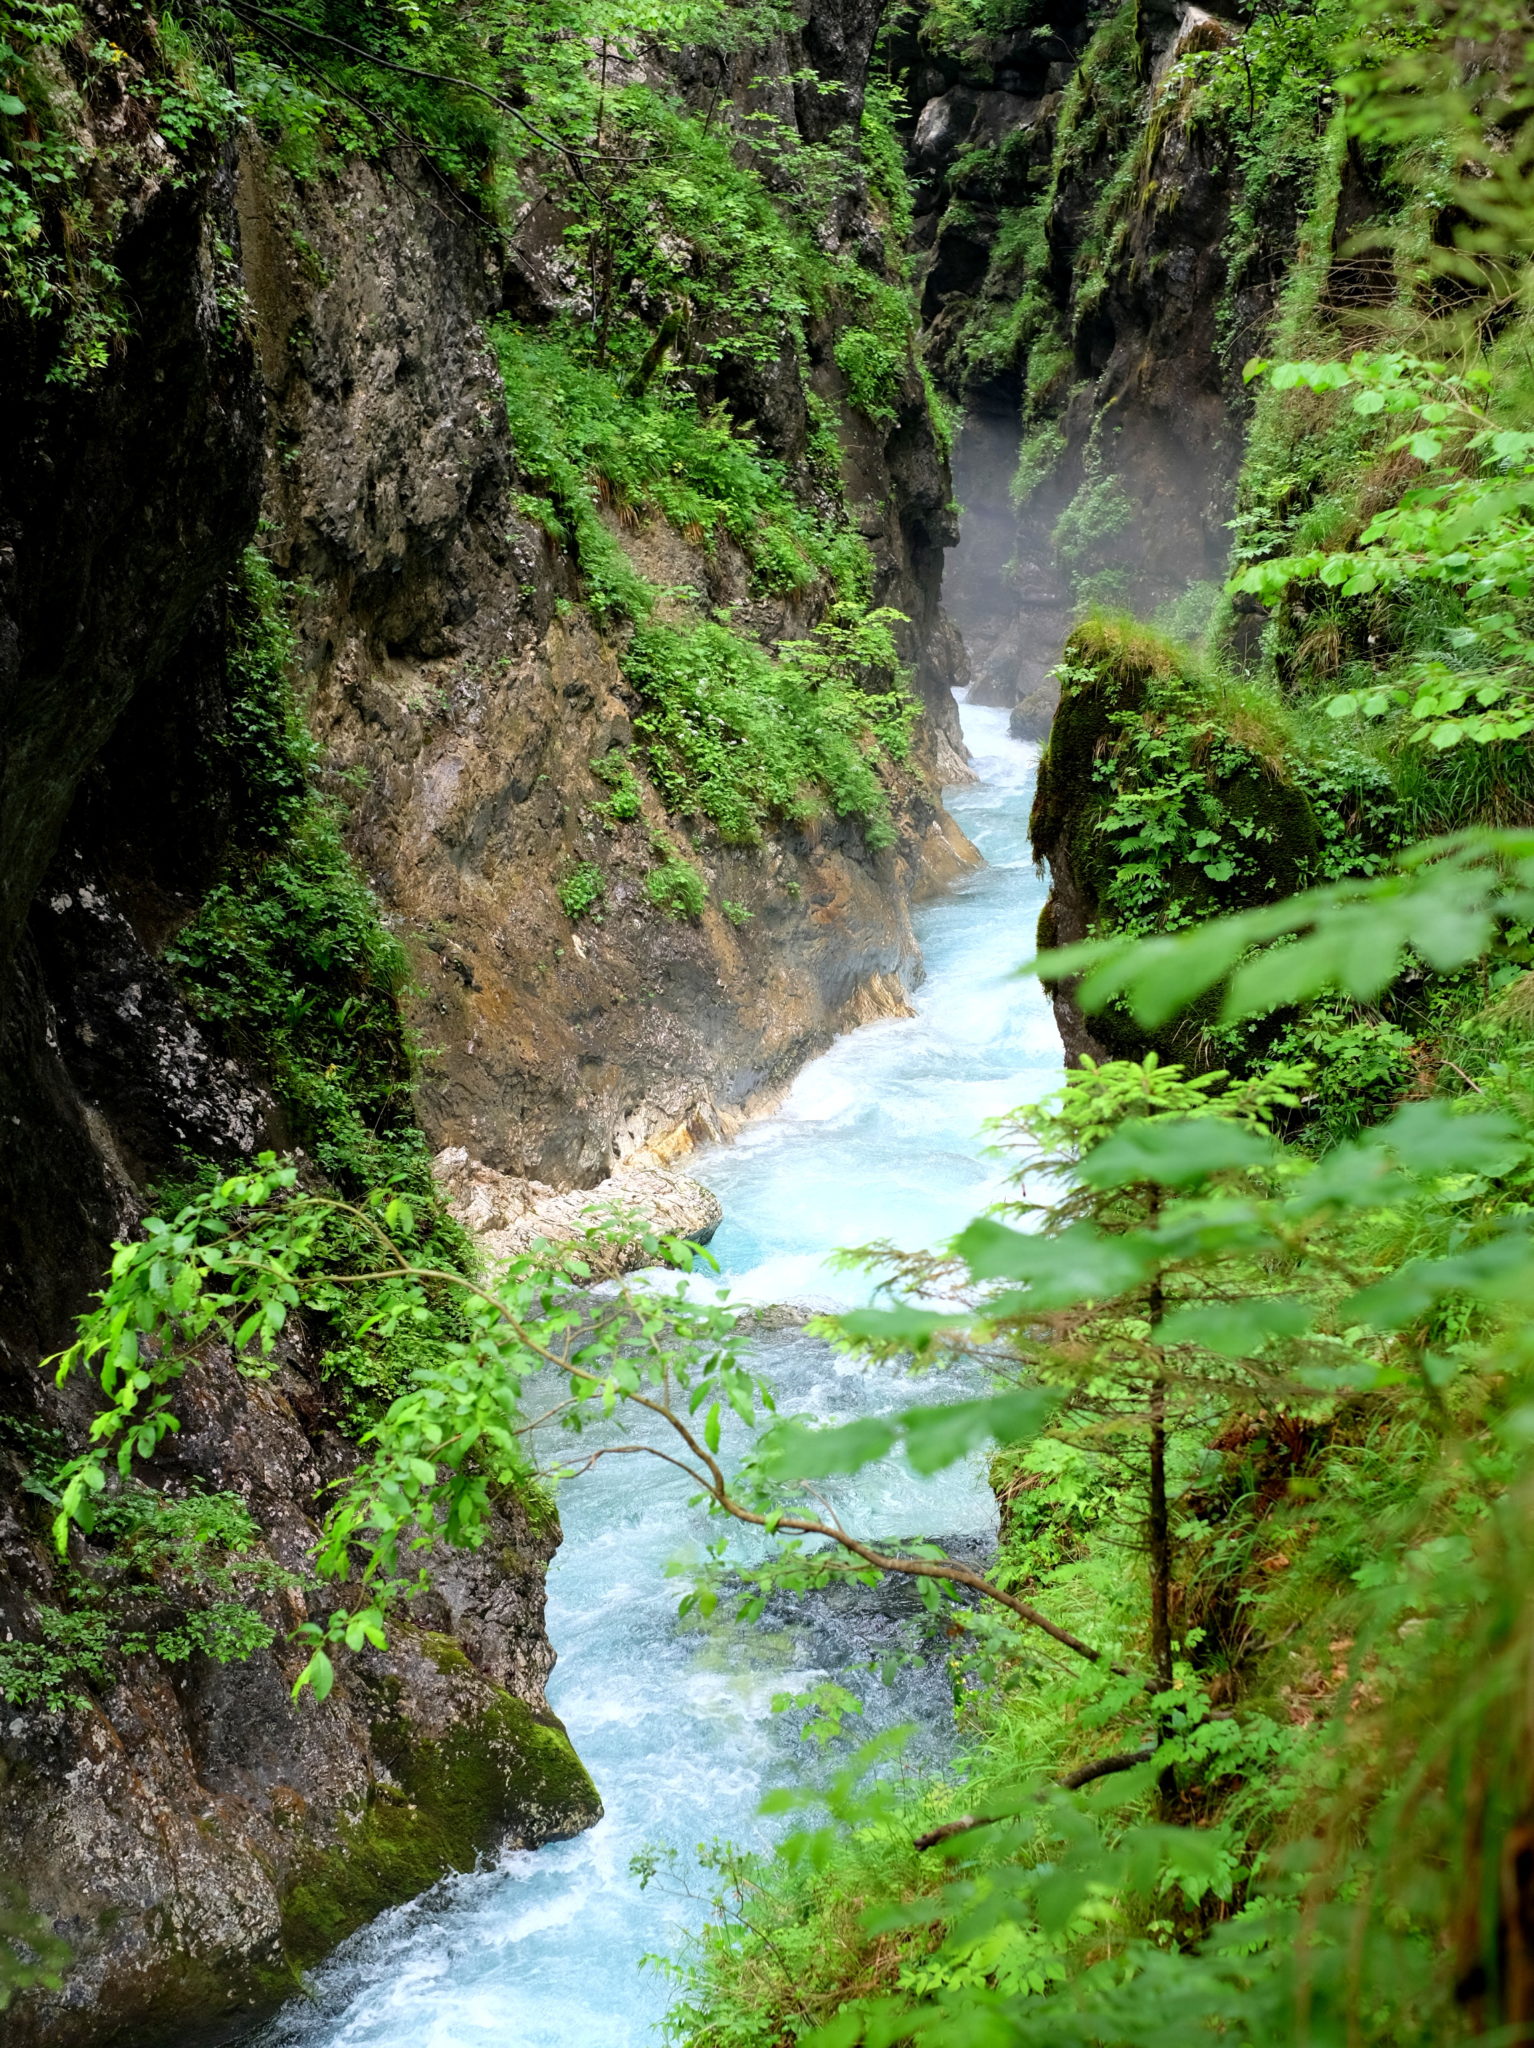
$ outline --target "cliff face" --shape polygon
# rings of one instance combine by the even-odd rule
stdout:
[[[915,380],[885,431],[849,408],[828,335],[810,335],[809,388],[840,408],[844,476],[856,524],[874,553],[876,599],[904,613],[928,720],[917,743],[927,780],[902,791],[897,844],[874,852],[853,819],[781,825],[762,846],[696,840],[711,902],[697,921],[660,917],[642,887],[666,813],[654,796],[616,831],[595,810],[609,794],[590,764],[632,745],[637,704],[612,639],[597,628],[570,555],[517,507],[527,492],[484,325],[505,289],[472,225],[402,167],[388,180],[372,165],[302,188],[252,152],[242,176],[243,245],[272,420],[271,557],[300,591],[300,680],[330,764],[351,787],[349,837],[413,957],[416,1028],[434,1051],[419,1098],[433,1144],[461,1146],[491,1166],[561,1185],[590,1185],[635,1152],[668,1157],[761,1107],[840,1029],[899,1007],[920,963],[908,916],[912,897],[945,883],[973,857],[936,800],[941,781],[963,778],[951,692],[963,655],[937,604],[951,487]],[[658,518],[623,521],[609,521],[629,559],[658,586],[699,590],[768,643],[809,632],[823,599],[762,596],[738,545],[701,546]],[[757,419],[772,454],[792,472],[806,468],[809,427],[798,362],[761,387],[720,396]],[[574,929],[555,892],[570,864],[600,854],[611,874],[602,919]],[[549,249],[531,243],[508,252],[524,317],[558,299]]]
[[[1304,181],[1287,159],[1258,179],[1249,138],[1197,102],[1199,66],[1229,47],[1238,32],[1235,17],[1185,5],[1068,14],[956,52],[919,45],[909,54],[917,111],[911,139],[923,205],[918,236],[927,251],[923,309],[939,374],[965,397],[969,417],[955,452],[955,483],[981,545],[967,548],[947,597],[965,634],[982,700],[1021,707],[1017,731],[1042,738],[1059,692],[1049,673],[1083,604],[1126,605],[1142,617],[1223,576],[1246,417],[1241,367],[1262,345],[1297,237]]]
[[[600,1801],[542,1693],[554,1657],[543,1628],[543,1572],[557,1542],[557,1523],[508,1501],[484,1550],[435,1561],[432,1592],[391,1628],[389,1650],[356,1656],[325,1703],[295,1706],[289,1692],[306,1654],[282,1638],[308,1612],[306,1567],[325,1491],[356,1459],[302,1346],[291,1347],[272,1378],[253,1383],[217,1348],[184,1380],[176,1405],[182,1428],[152,1476],[170,1499],[236,1496],[260,1531],[238,1560],[239,1596],[277,1641],[235,1662],[168,1649],[67,1678],[56,1706],[10,1707],[1,1742],[0,1838],[8,1871],[24,1873],[25,1901],[70,1948],[62,1989],[24,1998],[6,2015],[7,2042],[142,2045],[230,2039],[299,1983],[298,1973],[366,1919],[501,1845],[531,1847],[578,1832],[600,1816]],[[60,1595],[62,1572],[17,1490],[24,1467],[8,1456],[4,1529],[6,1618],[26,1627],[27,1605]],[[148,1633],[181,1620],[175,1586],[164,1583],[131,1610]],[[71,1561],[122,1602],[125,1586],[77,1543]]]
[[[294,1327],[264,1378],[207,1343],[175,1396],[179,1432],[122,1492],[161,1516],[214,1500],[235,1532],[203,1546],[202,1580],[174,1547],[144,1567],[130,1530],[52,1548],[50,1477],[85,1438],[96,1397],[83,1374],[58,1389],[39,1359],[60,1345],[153,1185],[294,1143],[296,1110],[267,1022],[211,1002],[177,950],[253,845],[249,585],[236,572],[258,525],[293,612],[292,678],[322,752],[317,776],[413,970],[405,1000],[428,1054],[416,1101],[429,1143],[564,1187],[593,1185],[620,1159],[670,1154],[761,1105],[838,1029],[899,1006],[918,967],[909,904],[974,858],[939,805],[940,781],[963,774],[950,689],[963,657],[937,601],[952,495],[921,384],[908,357],[875,418],[852,405],[833,323],[816,315],[782,360],[721,363],[708,393],[791,479],[803,479],[815,425],[836,420],[843,496],[872,556],[871,602],[895,607],[923,708],[908,769],[889,774],[890,844],[834,812],[776,826],[759,845],[690,832],[708,902],[699,917],[665,917],[645,889],[657,839],[677,830],[648,781],[633,816],[597,819],[613,792],[590,765],[633,742],[636,698],[571,552],[536,521],[485,322],[506,312],[537,327],[569,297],[555,239],[499,235],[409,153],[342,161],[295,181],[250,131],[164,136],[172,71],[142,17],[99,4],[86,24],[122,61],[93,72],[83,42],[61,44],[52,81],[95,168],[93,250],[119,280],[111,342],[72,379],[58,379],[59,327],[6,306],[0,372],[13,448],[0,481],[0,659],[5,665],[0,952],[0,1356],[0,1609],[7,1705],[0,1723],[0,1850],[21,1910],[69,1950],[62,1988],[24,1991],[5,2014],[6,2039],[30,2048],[231,2039],[352,1926],[502,1841],[532,1846],[591,1824],[600,1803],[544,1698],[543,1572],[559,1531],[537,1501],[506,1500],[484,1550],[430,1560],[431,1590],[390,1628],[390,1648],[349,1657],[324,1704],[293,1705],[294,1624],[334,1603],[306,1574],[327,1487],[350,1468],[365,1418],[313,1332]],[[848,0],[772,51],[682,73],[684,89],[767,105],[817,146],[857,117],[879,9]],[[765,645],[812,631],[825,593],[763,594],[743,550],[605,505],[603,520],[652,584],[702,592]],[[880,254],[863,182],[840,182],[826,246]],[[561,875],[597,849],[607,876],[603,916],[575,925],[557,895]],[[207,1648],[230,1605],[256,1632],[227,1655]],[[335,1002],[335,1058],[345,1063],[351,999]]]
[[[234,149],[205,145],[188,165],[170,155],[144,107],[159,57],[134,16],[103,10],[94,26],[131,54],[88,103],[112,177],[113,261],[138,315],[132,338],[83,386],[48,378],[55,335],[11,318],[0,359],[12,446],[0,485],[4,572],[3,1045],[0,1067],[0,1330],[5,1372],[0,1470],[0,1609],[6,1642],[30,1646],[0,1721],[0,1849],[12,1903],[51,1926],[71,1957],[62,1991],[24,1996],[5,2016],[15,2044],[220,2038],[356,1923],[504,1838],[532,1844],[589,1825],[600,1805],[542,1695],[553,1656],[543,1631],[543,1573],[558,1527],[509,1503],[488,1550],[443,1566],[389,1652],[359,1658],[323,1707],[298,1710],[288,1696],[303,1655],[281,1640],[306,1611],[305,1563],[324,1489],[356,1456],[310,1348],[295,1339],[274,1378],[251,1382],[214,1348],[179,1396],[180,1434],[147,1477],[165,1498],[234,1497],[250,1517],[237,1587],[275,1646],[226,1664],[194,1648],[164,1656],[133,1650],[135,1636],[168,1641],[188,1617],[176,1585],[129,1586],[133,1573],[81,1542],[61,1561],[47,1536],[46,1473],[83,1434],[94,1404],[81,1382],[56,1391],[36,1360],[59,1343],[106,1265],[111,1237],[134,1227],[146,1178],[189,1156],[232,1162],[284,1133],[263,1074],[243,1068],[195,1017],[158,955],[217,872],[242,793],[217,772],[230,715],[228,581],[257,520],[263,474],[263,397],[248,333],[229,317],[237,240]]]
[[[253,1135],[251,1110],[209,1058],[135,932],[111,911],[102,871],[128,842],[154,840],[161,792],[127,777],[106,796],[102,756],[131,702],[148,724],[171,725],[220,671],[219,593],[257,515],[261,473],[261,400],[247,339],[223,332],[218,303],[217,245],[230,231],[233,158],[204,148],[185,176],[128,87],[155,59],[135,21],[104,12],[99,26],[120,33],[128,56],[91,108],[108,205],[120,217],[115,257],[153,343],[125,351],[102,377],[82,386],[48,378],[58,334],[40,331],[9,302],[0,331],[0,400],[9,428],[0,492],[0,972],[4,978],[0,1185],[0,1335],[11,1363],[53,1340],[99,1270],[108,1238],[124,1214],[125,1153],[148,1157],[173,1140],[177,1122],[210,1142]],[[148,1094],[115,1129],[101,1102],[114,1051]],[[143,998],[135,1014],[122,998],[136,978]],[[194,871],[199,849],[181,849]]]

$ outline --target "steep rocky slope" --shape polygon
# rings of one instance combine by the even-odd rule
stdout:
[[[953,537],[949,481],[914,377],[885,430],[848,406],[828,337],[805,370],[810,392],[836,405],[851,518],[873,551],[876,598],[905,614],[928,720],[919,747],[927,782],[904,788],[898,843],[873,851],[856,820],[784,821],[762,846],[699,841],[712,902],[697,921],[659,917],[642,890],[666,809],[653,795],[621,832],[602,827],[596,808],[609,794],[590,764],[634,744],[635,702],[615,645],[581,604],[577,565],[517,505],[526,492],[483,324],[505,287],[470,226],[402,167],[386,180],[370,165],[300,188],[252,149],[242,177],[242,241],[271,416],[270,552],[281,573],[306,593],[298,613],[300,678],[331,765],[354,779],[349,836],[413,957],[419,1031],[433,1050],[420,1101],[434,1143],[462,1145],[494,1167],[564,1184],[589,1185],[638,1150],[668,1155],[764,1104],[836,1031],[902,1004],[902,983],[920,968],[908,916],[913,896],[947,882],[972,857],[935,799],[939,782],[963,777],[950,695],[963,656],[937,605],[943,545]],[[702,590],[764,643],[803,635],[825,600],[815,592],[763,597],[738,545],[701,546],[653,516],[633,525],[611,517],[622,547],[654,584]],[[759,413],[774,456],[802,474],[810,428],[798,365],[790,357],[767,386],[734,401]],[[573,932],[555,891],[570,863],[599,854],[614,868],[603,921]],[[511,248],[523,311],[555,310],[548,249]]]
[[[982,698],[1022,706],[1018,730],[1042,738],[1058,691],[1049,674],[1081,603],[1125,604],[1142,616],[1222,577],[1249,404],[1241,368],[1263,344],[1295,245],[1311,167],[1289,129],[1281,150],[1257,119],[1237,127],[1196,102],[1202,64],[1236,42],[1240,11],[1186,6],[1077,10],[1025,16],[1012,33],[948,47],[930,35],[909,50],[925,318],[938,373],[964,398],[969,416],[954,456],[958,493],[977,524],[948,597],[964,630]]]

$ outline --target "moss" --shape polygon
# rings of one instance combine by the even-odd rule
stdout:
[[[188,1954],[178,1940],[177,1930],[167,1923],[155,1945],[157,1955],[166,1960],[163,1969],[149,1968],[135,1980],[137,2010],[148,2017],[123,2021],[110,2032],[111,2048],[168,2048],[168,2044],[230,2039],[243,2035],[254,2021],[303,1991],[302,1981],[292,1963],[278,1951],[267,1959],[245,1959],[233,1971],[226,1960],[210,1961]]]
[[[1168,640],[1126,615],[1096,615],[1077,627],[1066,644],[1057,672],[1061,680],[1061,699],[1040,764],[1030,825],[1034,855],[1043,862],[1067,836],[1073,816],[1092,803],[1093,774],[1101,740],[1114,713],[1132,713],[1142,708],[1150,685],[1173,677],[1179,666],[1179,652]]]
[[[396,1783],[375,1787],[361,1811],[343,1825],[339,1842],[309,1859],[283,1902],[283,1947],[289,1963],[297,1969],[312,1965],[358,1927],[388,1908],[418,1895],[450,1871],[467,1870],[509,1831],[536,1842],[561,1839],[591,1824],[602,1811],[596,1790],[557,1719],[540,1717],[510,1694],[500,1693],[481,1714],[438,1739],[422,1738],[403,1716],[388,1717],[373,1726],[374,1748]],[[455,1674],[468,1663],[450,1637],[426,1636],[421,1646],[439,1669]]]
[[[469,1675],[473,1668],[467,1656],[454,1637],[446,1634],[434,1632],[424,1632],[419,1639],[420,1649],[443,1675]]]
[[[1280,706],[1254,686],[1212,673],[1161,635],[1127,617],[1091,618],[1070,637],[1061,666],[1062,700],[1041,765],[1032,822],[1034,851],[1053,868],[1054,887],[1041,943],[1069,943],[1098,930],[1165,931],[1292,893],[1325,871],[1327,792],[1309,788],[1308,766]],[[1090,1034],[1113,1057],[1139,1057],[1152,1047],[1165,1056],[1207,1066],[1205,1038],[1219,1004],[1212,995],[1165,1033],[1149,1036],[1116,1009],[1094,1017]]]

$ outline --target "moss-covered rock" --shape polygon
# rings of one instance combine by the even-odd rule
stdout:
[[[1162,636],[1131,619],[1105,615],[1079,625],[1064,650],[1061,702],[1041,764],[1031,827],[1035,856],[1051,868],[1052,886],[1038,932],[1041,946],[1067,945],[1106,930],[1157,933],[1287,895],[1314,878],[1324,839],[1280,705],[1203,673],[1193,660]],[[1152,1049],[1206,1067],[1202,1042],[1212,1004],[1195,1005],[1162,1034],[1148,1034],[1115,1006],[1084,1023],[1071,984],[1061,984],[1053,997],[1069,1060],[1091,1056],[1136,1057]]]
[[[417,1895],[449,1871],[470,1870],[481,1855],[506,1842],[525,1848],[566,1838],[591,1825],[602,1811],[597,1791],[557,1717],[538,1714],[509,1693],[498,1692],[478,1715],[435,1737],[423,1737],[403,1711],[380,1720],[373,1727],[374,1754],[388,1767],[392,1781],[379,1781],[357,1812],[341,1823],[336,1842],[307,1860],[282,1902],[284,1955],[299,1969],[320,1959],[348,1934],[385,1909]],[[469,1662],[451,1637],[423,1638],[422,1649],[446,1676],[469,1676]]]

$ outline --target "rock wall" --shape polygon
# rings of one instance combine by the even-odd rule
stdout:
[[[181,1431],[156,1460],[155,1483],[173,1496],[215,1490],[239,1495],[263,1531],[256,1558],[290,1571],[295,1585],[256,1602],[278,1633],[273,1648],[236,1662],[132,1656],[115,1681],[59,1711],[7,1709],[0,1727],[0,1855],[72,1953],[61,1990],[24,1997],[5,2016],[5,2040],[17,2048],[164,2048],[165,2042],[231,2040],[300,1983],[299,1973],[367,1919],[503,1845],[531,1847],[581,1831],[601,1815],[600,1801],[542,1691],[554,1657],[543,1628],[544,1570],[558,1540],[557,1522],[508,1499],[484,1550],[434,1559],[432,1594],[391,1626],[390,1648],[348,1658],[327,1701],[295,1706],[289,1692],[307,1652],[283,1638],[309,1607],[300,1586],[325,1492],[357,1456],[300,1346],[290,1346],[272,1379],[252,1382],[215,1348],[177,1393]],[[23,1627],[23,1601],[55,1592],[60,1566],[26,1509],[21,1458],[10,1452],[0,1479],[6,1576],[0,1598],[7,1621]],[[76,1422],[88,1405],[81,1388],[72,1404],[49,1419]]]
[[[1072,620],[1088,602],[1126,605],[1142,617],[1223,575],[1247,409],[1240,367],[1260,347],[1295,240],[1301,192],[1280,180],[1261,199],[1236,271],[1231,268],[1232,211],[1241,194],[1231,137],[1219,124],[1192,118],[1186,59],[1222,48],[1236,32],[1236,16],[1188,4],[1093,14],[1083,8],[1022,20],[1014,37],[973,46],[960,57],[919,44],[908,54],[916,108],[910,146],[923,183],[924,312],[939,373],[965,398],[969,416],[955,452],[956,488],[969,520],[961,566],[946,595],[969,644],[980,699],[1020,707],[1014,730],[1042,739],[1059,693],[1049,676]]]
[[[589,764],[633,739],[634,696],[624,683],[615,642],[596,629],[568,557],[516,508],[523,484],[483,326],[505,287],[474,227],[406,169],[356,165],[339,178],[297,189],[253,150],[244,163],[241,218],[274,446],[268,498],[273,562],[300,591],[301,666],[316,728],[351,800],[350,839],[411,953],[419,989],[413,1021],[432,1052],[420,1104],[434,1146],[461,1146],[493,1168],[563,1186],[590,1186],[635,1154],[667,1158],[770,1104],[800,1065],[848,1025],[899,1009],[921,963],[908,916],[913,899],[946,883],[974,857],[938,802],[940,783],[965,777],[951,695],[963,654],[938,605],[942,547],[951,537],[950,484],[915,380],[887,433],[842,405],[845,486],[876,561],[876,598],[906,613],[928,719],[918,746],[927,781],[904,792],[898,846],[873,853],[855,820],[784,826],[761,848],[697,841],[713,901],[698,922],[666,919],[644,897],[651,832],[667,822],[657,800],[615,834],[597,826],[592,807],[607,794]],[[613,522],[627,553],[654,583],[700,589],[766,640],[803,635],[815,622],[812,602],[761,598],[733,544],[706,553],[660,521],[636,530]],[[758,420],[773,455],[803,467],[809,428],[797,365],[774,388],[719,394]],[[602,918],[573,929],[555,894],[562,871],[599,848],[615,877]],[[512,250],[524,309],[554,291],[538,249]],[[846,394],[826,335],[811,366],[811,383],[833,402]],[[750,915],[732,923],[719,898]]]
[[[234,149],[204,145],[189,177],[153,127],[143,95],[160,57],[137,15],[100,7],[94,27],[127,54],[89,101],[118,237],[110,250],[138,319],[126,345],[83,387],[48,378],[56,334],[10,314],[0,325],[0,386],[12,438],[0,485],[0,663],[4,663],[0,897],[0,1626],[6,1641],[31,1641],[86,1554],[55,1555],[39,1475],[82,1435],[94,1405],[83,1382],[58,1390],[36,1361],[58,1345],[141,1207],[144,1182],[187,1154],[231,1161],[281,1136],[281,1119],[259,1074],[242,1070],[201,1030],[157,956],[217,871],[238,793],[219,780],[229,576],[256,526],[262,490],[264,401],[249,335],[227,315],[238,242]],[[296,1709],[288,1695],[303,1654],[282,1640],[307,1603],[293,1590],[259,1599],[278,1644],[237,1664],[129,1655],[54,1709],[39,1701],[0,1709],[0,1846],[5,1902],[44,1916],[71,1952],[63,1990],[22,1996],[2,2022],[15,2048],[227,2038],[352,1926],[506,1838],[531,1844],[590,1825],[600,1803],[544,1699],[543,1572],[558,1526],[509,1503],[486,1552],[448,1561],[389,1651],[356,1659],[323,1708]],[[177,1398],[181,1430],[150,1476],[168,1495],[220,1489],[242,1499],[261,1531],[257,1560],[300,1571],[325,1487],[356,1455],[299,1338],[272,1379],[252,1382],[213,1350]]]

